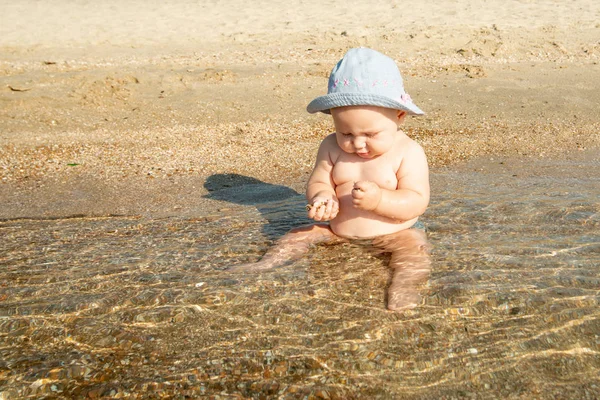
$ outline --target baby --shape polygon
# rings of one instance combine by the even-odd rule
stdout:
[[[290,231],[257,263],[231,268],[240,271],[259,271],[279,266],[304,254],[312,244],[351,239],[368,239],[375,248],[391,253],[390,264],[392,275],[387,297],[387,306],[391,311],[415,307],[419,302],[419,286],[427,281],[430,270],[428,246],[424,232],[417,228],[418,217],[427,209],[430,194],[428,164],[423,149],[398,128],[407,115],[423,115],[404,90],[402,77],[394,61],[381,53],[367,48],[356,48],[348,51],[331,72],[328,87],[328,94],[315,99],[306,107],[309,113],[323,112],[332,116],[336,132],[324,138],[319,148],[315,165],[307,185],[308,216],[319,223]]]

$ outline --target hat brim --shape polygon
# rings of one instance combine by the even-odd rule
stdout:
[[[330,93],[316,98],[307,105],[307,111],[310,113],[322,112],[330,115],[330,108],[349,106],[359,106],[364,105],[395,109],[405,111],[411,115],[424,115],[425,113],[418,107],[411,103],[403,103],[382,95],[357,93]]]

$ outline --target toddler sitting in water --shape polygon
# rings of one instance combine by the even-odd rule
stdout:
[[[418,218],[427,208],[430,194],[428,165],[423,149],[398,128],[406,116],[423,114],[404,90],[402,77],[394,61],[381,53],[367,48],[356,48],[348,51],[331,72],[327,95],[316,98],[306,107],[309,113],[323,112],[332,116],[336,131],[324,139],[319,148],[315,166],[309,179],[306,194],[308,201],[308,215],[312,220],[325,222],[295,229],[286,234],[259,262],[231,268],[238,271],[261,271],[279,266],[304,254],[312,244],[336,240],[359,239],[370,239],[375,247],[391,254],[392,281],[388,289],[387,305],[390,310],[400,310],[416,306],[420,300],[418,287],[428,279],[430,268],[427,242],[424,232],[416,227]]]

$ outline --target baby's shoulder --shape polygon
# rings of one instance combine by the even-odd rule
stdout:
[[[324,146],[333,146],[337,147],[336,133],[332,133],[330,134],[324,138],[321,145]]]
[[[417,142],[404,133],[403,132],[397,143],[396,148],[403,154],[423,154],[424,151],[421,145]]]
[[[400,161],[397,171],[398,174],[403,176],[413,174],[418,171],[428,171],[428,161],[424,149],[419,143],[405,135],[398,147],[400,148],[400,153],[399,157]]]
[[[335,133],[332,133],[322,140],[320,147],[320,151],[325,151],[329,155],[330,159],[337,159],[337,156],[339,156],[341,150],[337,142]]]

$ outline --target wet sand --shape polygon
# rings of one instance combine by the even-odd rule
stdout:
[[[120,214],[169,215],[218,205],[201,200],[207,177],[233,172],[302,191],[319,142],[333,127],[326,115],[307,115],[304,107],[314,97],[325,92],[328,71],[348,48],[362,45],[378,49],[396,59],[405,78],[407,90],[428,115],[407,121],[406,131],[425,147],[433,169],[480,157],[555,158],[598,147],[600,88],[600,6],[591,1],[579,1],[568,7],[556,2],[492,2],[483,9],[459,2],[423,3],[408,10],[399,3],[350,2],[341,13],[330,12],[340,7],[333,2],[310,2],[292,6],[265,1],[250,7],[236,1],[214,4],[142,2],[58,3],[50,7],[27,1],[5,6],[0,21],[0,180],[1,218]]]

